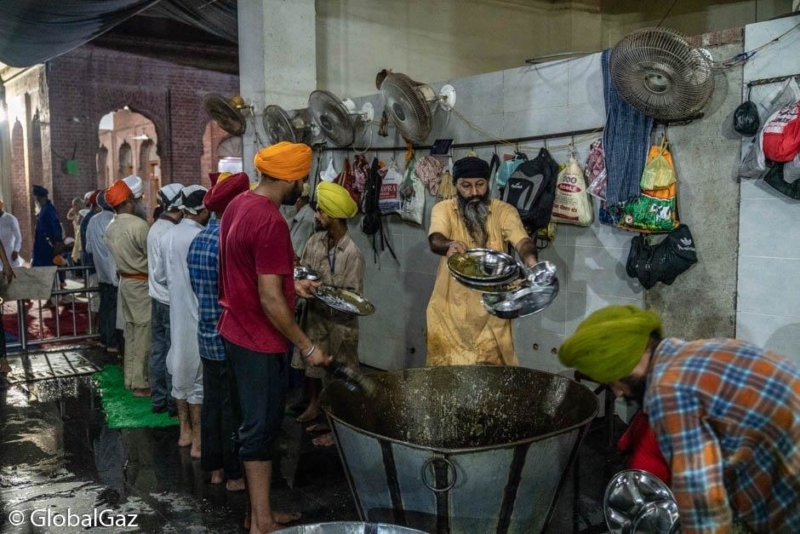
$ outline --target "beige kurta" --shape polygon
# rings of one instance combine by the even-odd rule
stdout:
[[[365,261],[362,253],[349,236],[345,235],[332,251],[330,261],[327,239],[327,232],[318,232],[308,239],[299,263],[318,272],[322,283],[353,290],[363,294],[363,283],[365,268]],[[337,312],[316,299],[308,302],[306,334],[327,354],[351,367],[358,367],[358,346],[359,332],[358,317]],[[312,378],[323,378],[325,374],[323,369],[305,365],[305,361],[296,349],[291,366],[300,369],[305,369],[306,375]]]
[[[480,364],[519,365],[514,347],[511,321],[499,319],[488,314],[481,304],[481,293],[467,288],[451,277],[447,266],[447,258],[443,256],[440,260],[435,286],[427,310],[427,366]],[[515,208],[504,202],[493,199],[490,204],[487,222],[488,238],[486,247],[500,251],[507,251],[507,245],[515,246],[528,236]],[[466,243],[468,248],[479,247],[469,234],[459,214],[457,199],[451,199],[438,203],[432,210],[429,234],[439,233],[450,239]]]
[[[151,319],[151,301],[149,293],[147,258],[147,238],[149,227],[144,220],[134,215],[126,214],[117,214],[107,228],[104,239],[120,273],[119,292],[119,307],[124,319],[124,335],[125,341],[124,368],[125,386],[130,389],[149,387],[149,378],[148,361],[151,343],[150,323]]]

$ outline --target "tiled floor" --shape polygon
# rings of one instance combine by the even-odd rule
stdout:
[[[178,428],[111,430],[106,427],[99,399],[89,379],[59,379],[55,381],[15,386],[0,391],[0,532],[87,532],[82,526],[50,528],[32,526],[29,516],[33,510],[69,511],[80,516],[98,507],[137,516],[137,527],[126,531],[162,533],[205,532],[218,533],[239,532],[245,514],[245,494],[231,493],[208,483],[208,475],[200,470],[199,462],[190,458],[187,449],[177,448]],[[273,503],[276,508],[303,512],[303,523],[358,519],[337,452],[312,447],[309,435],[287,414],[283,444],[285,456],[273,482]],[[574,499],[574,477],[570,474],[548,532],[605,532],[600,505],[604,486],[617,464],[615,456],[603,453],[604,429],[600,426],[588,434],[580,453],[579,499]],[[13,511],[25,512],[25,524],[14,527],[9,520]],[[120,527],[100,528],[91,532],[122,532]],[[99,362],[98,355],[87,351],[87,357]]]

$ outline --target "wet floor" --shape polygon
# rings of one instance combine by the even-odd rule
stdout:
[[[90,377],[39,381],[0,390],[0,533],[76,532],[239,533],[244,518],[246,498],[243,492],[234,493],[209,483],[209,475],[201,471],[199,461],[190,458],[188,449],[177,447],[178,428],[110,430],[105,424],[100,399]],[[284,425],[282,465],[276,466],[273,484],[273,507],[303,513],[303,523],[359,519],[335,449],[314,449],[310,436],[288,413]],[[548,532],[604,532],[600,503],[605,483],[618,468],[618,458],[603,451],[607,441],[602,425],[588,433],[579,458],[579,478],[570,473]],[[90,360],[102,366],[105,357],[92,349],[81,351]],[[102,525],[89,529],[83,525],[88,520],[98,520]],[[24,520],[19,526],[11,524],[21,516],[13,512],[22,512]],[[130,523],[135,513],[135,526],[122,526]],[[75,526],[57,524],[71,521]],[[49,522],[53,527],[37,526]],[[578,492],[573,491],[577,480]]]

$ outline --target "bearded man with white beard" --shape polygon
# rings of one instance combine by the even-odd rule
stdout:
[[[447,259],[455,253],[462,253],[471,248],[487,248],[504,252],[509,244],[515,248],[527,268],[537,262],[535,245],[526,232],[516,209],[509,204],[489,197],[490,166],[487,162],[476,157],[467,157],[457,161],[452,169],[458,197],[437,204],[432,211],[429,232],[429,243],[431,251],[441,256],[436,282],[427,310],[427,366],[484,364],[499,365],[519,365],[514,347],[511,321],[489,315],[480,303],[481,294],[462,285],[451,277],[447,265]]]

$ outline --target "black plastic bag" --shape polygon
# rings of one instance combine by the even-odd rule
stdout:
[[[750,94],[748,91],[748,100],[739,105],[734,112],[733,121],[734,130],[744,136],[749,137],[754,136],[758,131],[760,124],[760,119],[757,107],[750,99]]]
[[[656,245],[650,245],[644,236],[633,237],[630,253],[626,265],[626,271],[629,276],[637,278],[645,289],[651,289],[658,281],[670,286],[677,277],[698,261],[693,237],[687,225],[681,225],[668,234],[662,242]]]

